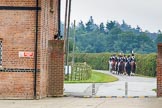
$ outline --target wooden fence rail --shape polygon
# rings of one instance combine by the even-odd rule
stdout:
[[[71,72],[69,74],[65,74],[65,80],[73,81],[80,80],[89,80],[87,79],[91,78],[91,76],[92,70],[90,66],[85,63],[75,63],[75,64],[71,66]]]

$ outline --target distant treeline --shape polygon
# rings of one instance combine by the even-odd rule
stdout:
[[[101,70],[108,70],[109,68],[108,61],[110,57],[113,54],[111,53],[82,53],[78,54],[75,54],[75,62],[77,63],[80,62],[78,63],[88,62],[86,63],[92,67],[92,69]],[[139,74],[147,76],[151,76],[155,77],[156,75],[156,62],[157,54],[153,53],[151,54],[135,54],[137,67],[136,73]],[[69,58],[69,62],[72,61],[72,55],[70,54]]]
[[[133,28],[129,25],[123,20],[122,24],[120,24],[116,21],[107,21],[107,23],[106,24],[102,23],[99,25],[95,24],[93,19],[92,16],[91,16],[88,22],[84,23],[85,22],[81,21],[76,25],[75,30],[73,25],[71,25],[70,31],[69,44],[70,48],[69,49],[71,53],[72,51],[74,40],[74,32],[76,37],[75,48],[75,52],[88,53],[92,53],[111,52],[121,52],[126,54],[131,52],[132,50],[137,53],[145,54],[157,52],[157,43],[158,43],[162,42],[162,32],[159,30],[157,30],[157,33],[151,33],[148,31],[142,31],[142,28],[137,25],[137,27]],[[63,32],[63,25],[62,27],[62,34]]]

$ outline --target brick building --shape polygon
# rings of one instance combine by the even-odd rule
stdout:
[[[54,35],[60,34],[59,28],[60,12],[60,0],[0,0],[0,99],[33,99],[37,98],[38,99],[43,97],[52,96],[63,96],[63,67],[64,63],[63,56],[63,40],[54,40]]]

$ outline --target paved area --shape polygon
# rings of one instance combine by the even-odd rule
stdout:
[[[64,97],[62,98],[47,98],[39,100],[0,100],[0,108],[161,108],[162,104],[162,98],[117,98],[111,99],[113,98],[80,98],[68,97]]]
[[[99,83],[95,84],[95,96],[147,96],[156,97],[156,92],[152,90],[155,89],[156,89],[157,84],[156,82],[156,78],[148,78],[144,77],[130,76],[116,75],[109,73],[111,72],[105,71],[101,71],[100,69],[100,72],[113,75],[119,79],[119,81],[108,83]],[[65,94],[66,94],[74,96],[88,96],[92,95],[92,83],[83,83],[79,84],[66,84],[64,85],[65,89]],[[127,87],[126,85],[127,83]]]
[[[46,98],[39,100],[0,100],[0,108],[161,108],[162,104],[162,98],[151,97],[151,98],[100,98],[85,98],[73,97],[75,96],[92,95],[92,85],[91,83],[87,84],[88,83],[84,84],[80,84],[65,84],[65,94],[69,94],[73,96],[67,97],[50,98]],[[136,95],[140,96],[141,95],[145,95],[156,96],[156,93],[151,89],[156,88],[156,78],[146,78],[136,77],[130,76],[132,77],[124,76],[115,76],[119,78],[119,81],[110,83],[95,84],[95,89],[96,93],[95,96],[104,96],[108,95],[115,96],[121,96],[126,94],[124,94],[125,88],[125,82],[128,82],[128,95]],[[110,74],[112,74],[106,71],[99,71],[105,73]]]

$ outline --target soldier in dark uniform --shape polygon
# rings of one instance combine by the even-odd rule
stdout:
[[[135,61],[133,62],[137,61],[135,60],[135,56],[132,52],[131,59],[131,61]]]
[[[114,72],[115,70],[115,65],[116,59],[117,59],[115,54],[113,54],[109,59],[109,70],[110,72]]]
[[[125,54],[124,54],[123,58],[124,68],[124,73],[126,76],[126,64],[127,58]]]
[[[132,52],[131,59],[131,69],[132,75],[135,75],[136,67],[136,61],[135,56]]]
[[[128,75],[129,77],[131,73],[131,59],[130,55],[127,56],[126,65],[126,72]]]
[[[108,61],[109,65],[108,66],[109,72],[111,68],[111,62],[113,58],[113,55],[111,55]]]

